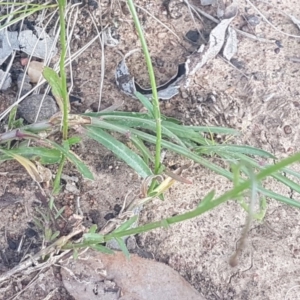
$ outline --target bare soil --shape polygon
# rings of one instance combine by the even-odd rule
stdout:
[[[300,20],[300,7],[296,0],[252,1],[276,28],[271,27],[250,5],[248,1],[234,1],[240,9],[233,26],[260,38],[274,41],[269,43],[238,35],[238,51],[230,65],[219,56],[206,65],[192,78],[190,87],[170,100],[161,102],[161,108],[164,114],[180,119],[184,124],[226,126],[238,129],[243,133],[234,142],[262,148],[281,158],[299,151],[299,124],[300,102],[299,67],[300,39],[285,34],[300,35],[299,28],[287,17],[291,13]],[[268,198],[268,208],[263,222],[253,222],[237,266],[233,268],[229,265],[229,259],[236,249],[247,215],[237,202],[231,201],[204,215],[183,223],[137,236],[137,245],[144,250],[151,253],[157,261],[166,263],[186,279],[206,299],[264,299],[300,299],[300,211]],[[95,182],[84,181],[72,166],[68,165],[64,172],[65,178],[63,191],[56,201],[57,208],[65,206],[64,218],[78,212],[76,205],[77,196],[87,225],[96,224],[101,227],[111,217],[117,214],[127,194],[138,193],[141,181],[134,172],[95,142],[83,140],[75,151],[88,165],[95,175]],[[36,253],[42,245],[41,234],[34,224],[33,219],[37,208],[44,209],[45,202],[37,186],[16,162],[1,164],[0,203],[1,232],[0,237],[0,272],[4,272],[17,265],[26,254]],[[178,63],[182,63],[199,45],[201,41],[192,44],[184,38],[188,31],[199,29],[206,38],[215,24],[205,17],[192,19],[188,9],[181,1],[171,0],[169,4],[158,1],[139,1],[135,3],[149,12],[151,16],[143,10],[138,10],[153,61],[158,82],[163,83],[176,73]],[[142,109],[141,104],[120,92],[116,87],[114,71],[123,54],[141,47],[131,17],[125,2],[112,1],[110,5],[104,2],[97,8],[86,5],[80,7],[75,32],[76,38],[71,41],[72,51],[76,51],[96,35],[89,12],[98,23],[102,14],[102,26],[114,24],[113,33],[119,44],[115,47],[105,47],[105,69],[101,108],[123,102],[122,110],[137,111]],[[215,189],[219,195],[233,186],[229,181],[196,164],[183,174],[193,181],[193,185],[176,184],[168,193],[164,202],[156,200],[143,210],[140,222],[147,223],[194,209],[208,191]],[[98,106],[99,85],[101,81],[101,47],[97,41],[73,62],[74,94],[82,99],[83,104],[72,108],[74,112],[83,112]],[[6,287],[2,287],[0,299],[8,299],[26,287],[26,293],[21,294],[18,299],[44,299],[52,291],[52,299],[73,299],[63,285],[59,268],[53,267],[37,275],[39,290],[34,294],[28,284],[31,278],[13,279]],[[147,72],[142,52],[137,52],[126,60],[136,80],[143,86],[148,86]],[[294,199],[300,200],[297,193],[269,179],[265,184],[268,188]],[[167,152],[166,163],[170,166],[178,166],[184,163],[180,158]],[[13,98],[13,91],[0,94],[4,100],[0,105],[6,108]],[[216,17],[217,7],[203,7],[195,0],[194,5]],[[248,20],[255,15],[259,18],[259,24],[251,26]],[[171,28],[177,37],[160,24],[157,20]],[[24,242],[22,249],[17,249],[23,236]],[[62,224],[57,224],[57,228],[63,232]]]

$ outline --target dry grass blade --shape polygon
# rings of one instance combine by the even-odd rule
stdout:
[[[101,76],[99,88],[99,98],[97,111],[100,111],[101,102],[102,98],[102,94],[104,82],[105,70],[105,52],[103,35],[103,31],[100,33],[97,27],[97,25],[93,16],[91,13],[89,13],[92,20],[94,26],[97,32],[97,35],[99,39],[99,42],[101,46]],[[100,18],[100,24],[101,22],[101,16]],[[102,23],[101,26],[102,28]]]

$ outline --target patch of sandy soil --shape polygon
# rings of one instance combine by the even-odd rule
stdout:
[[[230,65],[219,56],[207,64],[192,79],[189,90],[182,89],[180,94],[168,101],[161,101],[161,107],[164,114],[178,118],[186,124],[229,126],[240,130],[243,134],[234,142],[259,147],[272,153],[281,159],[299,150],[299,122],[300,102],[299,67],[300,39],[286,35],[300,35],[300,32],[287,15],[292,14],[300,20],[300,7],[296,0],[252,1],[264,15],[276,28],[271,27],[248,2],[249,1],[234,1],[239,8],[239,14],[232,25],[261,39],[274,40],[268,43],[238,35],[238,51]],[[167,264],[181,275],[208,300],[221,299],[300,299],[300,225],[299,210],[267,198],[268,204],[266,215],[262,222],[253,222],[247,236],[246,244],[234,268],[230,267],[229,260],[237,247],[247,216],[238,203],[231,201],[202,216],[166,229],[159,229],[137,237],[138,246],[154,255],[156,260]],[[109,152],[90,141],[83,141],[75,151],[91,168],[95,175],[95,182],[84,182],[69,164],[65,172],[64,190],[55,204],[59,207],[65,206],[64,218],[78,212],[77,199],[80,195],[80,206],[87,225],[94,224],[101,226],[111,217],[117,214],[128,192],[136,193],[141,183],[140,179]],[[38,188],[16,163],[2,164],[0,207],[1,228],[0,245],[0,266],[2,272],[17,265],[25,255],[37,252],[42,244],[39,231],[32,222],[37,208],[43,209],[44,204]],[[192,19],[188,9],[181,1],[171,0],[169,4],[158,1],[136,1],[138,5],[152,14],[156,20],[140,8],[138,12],[155,66],[158,82],[163,83],[175,73],[177,66],[199,47],[183,38],[189,30],[199,29],[206,38],[215,24],[204,17]],[[142,107],[138,102],[121,93],[116,87],[114,72],[123,55],[140,46],[128,9],[124,2],[112,1],[112,10],[108,10],[102,18],[102,26],[114,24],[113,33],[120,43],[115,47],[105,47],[105,71],[102,98],[102,108],[125,101],[122,109],[129,111],[139,111]],[[193,181],[193,185],[176,184],[167,195],[164,202],[157,200],[150,204],[142,213],[141,224],[192,210],[210,190],[215,189],[218,195],[232,187],[231,183],[198,165],[194,165],[184,175]],[[98,101],[101,64],[101,51],[98,43],[94,43],[84,54],[73,63],[74,94],[83,98],[82,106],[73,109],[80,112],[97,107]],[[58,267],[35,275],[42,288],[34,294],[30,294],[29,278],[13,279],[8,286],[2,286],[0,299],[7,299],[25,287],[29,296],[21,294],[19,299],[43,299],[53,291],[52,299],[72,299],[63,286]],[[100,8],[81,6],[75,31],[76,37],[72,42],[73,52],[81,47],[96,34],[88,10],[93,14],[98,22],[107,5],[103,1]],[[144,60],[140,51],[127,59],[128,66],[138,82],[147,87],[148,78]],[[265,184],[268,188],[288,197],[299,200],[298,193],[268,179]],[[168,153],[166,163],[172,166],[181,165],[181,159]],[[195,5],[213,16],[217,15],[217,7],[203,7],[196,0]],[[257,26],[251,26],[249,19],[256,17],[258,22]],[[171,10],[172,18],[167,8],[171,3],[177,13]],[[168,26],[177,36],[161,25],[158,20]],[[63,231],[65,224],[57,224],[57,228]],[[22,248],[18,249],[22,235],[24,240]],[[9,99],[10,94],[0,96]]]

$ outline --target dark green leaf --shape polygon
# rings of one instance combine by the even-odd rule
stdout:
[[[116,229],[112,232],[118,232],[126,230],[130,228],[132,224],[133,224],[137,221],[138,217],[138,215],[137,215],[135,216],[134,216],[122,224]]]
[[[136,92],[135,95],[143,105],[148,111],[150,115],[154,118],[154,112],[152,103],[150,102],[148,98],[145,97],[145,96],[138,92]]]
[[[52,93],[55,98],[57,97],[61,99],[63,98],[62,83],[61,79],[56,72],[52,69],[46,66],[43,70],[43,76],[47,81],[51,87],[52,89]]]
[[[95,224],[93,224],[89,229],[89,233],[95,233],[97,229],[97,225]]]
[[[14,149],[10,149],[9,152],[13,154],[17,154],[25,157],[30,159],[34,159],[35,157],[39,158],[41,164],[51,164],[58,163],[61,158],[61,154],[59,150],[39,147],[25,147],[24,146]],[[9,155],[1,155],[0,157],[0,161],[10,160],[13,158]]]
[[[139,156],[122,143],[106,132],[99,128],[96,128],[91,126],[87,126],[87,135],[91,138],[97,141],[108,149],[112,151],[117,157],[123,160],[139,174],[140,176],[145,177],[150,176],[152,173],[149,167],[145,163],[140,156]]]
[[[48,140],[49,144],[50,142],[52,146],[63,153],[67,158],[69,160],[75,165],[78,170],[85,178],[93,180],[93,175],[86,165],[75,155],[70,151],[50,140]]]
[[[65,206],[64,206],[56,213],[55,218],[55,219],[59,218],[65,209]]]
[[[57,232],[53,233],[50,240],[52,241],[57,238],[60,234],[60,232],[59,231],[55,231]]]
[[[198,205],[198,207],[203,207],[213,200],[215,193],[214,189],[213,191],[209,192],[204,198]]]
[[[114,252],[110,249],[102,245],[98,244],[94,245],[91,245],[90,248],[91,248],[102,253],[109,254],[114,254]]]
[[[73,136],[75,137],[72,137],[67,140],[70,147],[73,145],[74,145],[78,144],[81,140],[81,138],[77,136]]]
[[[130,256],[130,254],[124,241],[122,238],[116,237],[115,239],[117,242],[121,250],[128,259]]]
[[[98,233],[85,233],[83,236],[84,242],[90,244],[94,244],[103,243],[104,241],[104,236]]]
[[[196,147],[195,150],[198,152],[208,154],[217,153],[215,154],[230,153],[234,154],[236,153],[240,153],[248,155],[254,155],[262,157],[266,157],[270,158],[275,159],[276,157],[270,153],[261,149],[255,148],[256,147],[237,145],[224,145],[226,144],[221,145],[215,144],[217,145],[208,145]]]
[[[78,251],[79,250],[75,249],[73,251],[73,259],[76,260],[78,259]]]
[[[114,125],[124,126],[129,127],[138,127],[151,130],[154,133],[156,133],[156,122],[153,120],[149,120],[141,118],[126,116],[128,117],[118,116],[103,116],[101,119],[105,121]],[[181,139],[177,137],[176,133],[175,133],[170,130],[165,126],[164,127],[164,122],[162,122],[162,135],[167,137],[169,138],[174,142],[175,142],[180,145],[185,146]],[[197,133],[194,134],[198,138],[201,136]],[[175,126],[176,126],[176,124],[170,123],[171,124]],[[96,124],[101,124],[101,121]],[[104,125],[103,122],[102,120],[102,124]],[[186,135],[186,130],[185,133]]]
[[[149,161],[150,161],[154,162],[154,158],[151,154],[149,150],[144,144],[142,140],[134,136],[131,136],[131,140],[134,145],[143,157],[144,160],[147,165],[149,165]]]

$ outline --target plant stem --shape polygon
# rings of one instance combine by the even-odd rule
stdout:
[[[53,189],[53,195],[57,195],[60,191],[60,182],[63,169],[66,159],[65,155],[63,155],[61,159],[57,173],[54,180]]]
[[[158,173],[160,169],[161,147],[162,132],[161,125],[161,116],[158,96],[156,84],[155,77],[152,64],[150,55],[141,25],[138,18],[136,10],[134,5],[133,0],[128,0],[128,5],[136,27],[145,57],[146,62],[150,80],[152,91],[152,96],[154,112],[154,116],[156,121],[156,144],[155,149],[156,147],[155,158],[155,174],[159,174]]]
[[[68,118],[69,102],[67,89],[67,85],[65,68],[64,64],[65,64],[66,55],[67,51],[66,42],[65,21],[65,14],[66,0],[58,0],[59,8],[60,33],[61,52],[60,61],[60,72],[61,80],[63,108],[63,138],[65,141],[68,137]]]

